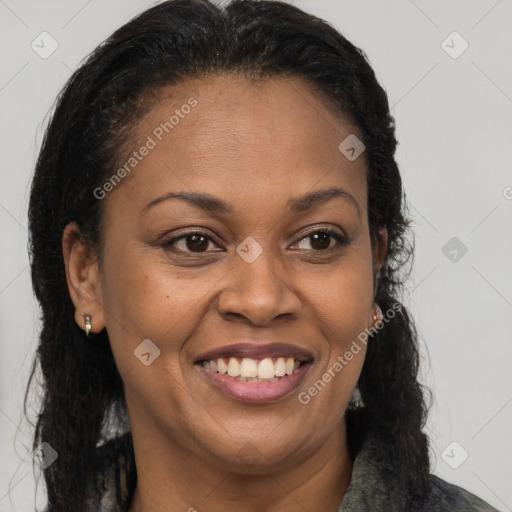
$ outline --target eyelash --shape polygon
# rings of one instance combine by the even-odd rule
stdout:
[[[350,244],[350,240],[346,237],[338,232],[328,228],[318,228],[307,233],[295,243],[298,243],[318,233],[327,234],[337,242],[339,247],[346,247]],[[166,249],[168,248],[175,250],[173,246],[174,244],[183,239],[196,235],[202,236],[215,243],[215,241],[205,232],[199,230],[195,231],[190,231],[168,240],[164,242],[161,246]],[[185,251],[177,250],[179,252],[194,256],[208,253],[208,251],[200,252]],[[336,247],[328,247],[330,248],[319,250],[312,250],[312,252],[319,253],[327,253]]]

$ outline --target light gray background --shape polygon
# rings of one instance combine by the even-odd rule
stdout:
[[[512,261],[512,67],[511,1],[343,0],[301,0],[294,4],[331,22],[367,54],[393,105],[400,145],[397,156],[410,203],[417,245],[414,271],[405,300],[416,319],[424,349],[423,380],[432,388],[435,398],[428,426],[436,474],[477,494],[502,511],[512,511],[512,379],[511,375]],[[38,311],[32,295],[27,254],[26,212],[29,184],[41,138],[45,118],[57,94],[79,62],[110,33],[153,2],[141,0],[93,0],[53,1],[0,0],[0,31],[1,177],[0,200],[1,247],[0,284],[0,511],[34,511],[35,484],[29,452],[32,430],[22,414],[22,399],[37,341]],[[43,60],[30,46],[43,30],[49,32],[60,46],[51,56]],[[469,43],[469,48],[455,60],[446,53],[440,44],[455,30]],[[441,250],[454,235],[469,248],[466,254],[453,263]],[[457,469],[452,469],[441,454],[454,440],[459,444],[448,449],[446,460],[454,465],[466,450],[470,457]],[[460,39],[447,38],[452,52],[462,48]]]

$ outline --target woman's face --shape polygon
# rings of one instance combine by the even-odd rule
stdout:
[[[348,362],[345,355],[361,332],[372,325],[373,275],[384,259],[385,243],[372,255],[367,218],[367,197],[364,153],[354,160],[346,157],[337,146],[357,129],[321,102],[308,85],[297,79],[277,78],[252,84],[245,79],[228,75],[192,81],[168,88],[137,127],[119,168],[126,164],[121,183],[105,187],[102,254],[96,286],[98,309],[93,316],[93,331],[106,326],[117,365],[123,380],[133,434],[150,442],[169,442],[192,455],[230,467],[246,468],[246,461],[288,465],[318,450],[343,427],[344,412],[360,374],[365,354],[364,343]],[[240,371],[252,376],[274,377],[273,381],[243,382],[234,376]],[[228,375],[218,374],[221,358],[227,366]],[[346,363],[341,371],[335,363],[340,356]],[[215,362],[209,369],[202,365],[203,360]],[[342,192],[312,195],[334,189]],[[183,194],[188,200],[171,195]]]

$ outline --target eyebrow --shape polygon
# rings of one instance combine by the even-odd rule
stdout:
[[[234,208],[224,201],[209,194],[192,192],[170,192],[154,200],[144,207],[143,212],[156,205],[168,200],[175,199],[181,200],[194,207],[210,213],[225,214],[234,213]],[[361,214],[359,205],[353,196],[345,190],[340,188],[329,188],[308,193],[300,197],[291,199],[287,201],[287,207],[292,212],[298,213],[307,211],[318,205],[323,204],[335,198],[343,198],[354,206],[360,218]]]

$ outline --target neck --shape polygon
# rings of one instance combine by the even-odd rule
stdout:
[[[137,471],[137,486],[128,512],[154,512],[164,510],[202,511],[219,512],[231,509],[241,512],[273,511],[286,512],[302,509],[314,512],[336,512],[350,481],[353,464],[348,451],[345,424],[343,420],[325,442],[301,460],[294,460],[266,473],[249,475],[218,464],[213,464],[180,445],[171,443],[167,437],[159,437],[157,433],[150,436],[139,431],[140,435],[132,432]]]

